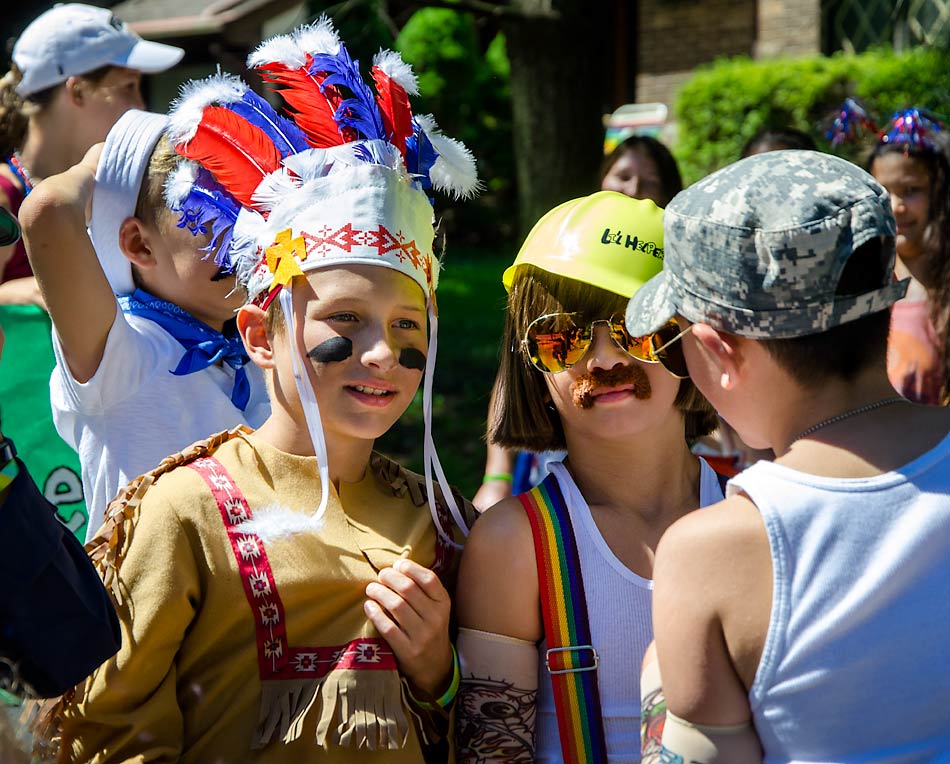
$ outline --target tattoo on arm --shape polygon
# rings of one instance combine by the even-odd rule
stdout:
[[[519,689],[508,682],[474,677],[462,679],[457,701],[456,740],[458,764],[532,764],[534,760],[535,725],[537,705],[537,692]]]
[[[666,701],[661,687],[643,696],[641,704],[641,764],[675,764],[676,759],[664,760],[662,756],[662,737],[666,715]]]

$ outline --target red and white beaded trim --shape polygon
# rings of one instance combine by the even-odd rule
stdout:
[[[241,526],[253,516],[246,499],[225,468],[214,457],[206,456],[193,461],[187,465],[198,473],[209,488],[218,506],[242,580],[246,597],[254,618],[258,649],[259,671],[261,680],[312,678],[321,678],[334,669],[397,670],[395,655],[383,638],[360,638],[343,645],[324,647],[289,647],[286,629],[286,616],[263,542],[256,534],[242,532]]]

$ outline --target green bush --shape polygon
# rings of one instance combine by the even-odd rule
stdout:
[[[674,149],[686,182],[691,182],[738,158],[743,144],[763,127],[793,127],[810,133],[822,149],[831,147],[824,134],[836,109],[847,96],[855,96],[868,106],[881,126],[896,109],[917,105],[940,114],[950,113],[950,90],[946,74],[950,69],[950,50],[920,47],[901,55],[884,48],[856,55],[837,54],[833,56],[755,61],[744,57],[720,60],[696,73],[679,91],[675,105],[678,136]],[[855,158],[859,147],[847,146],[837,151]]]

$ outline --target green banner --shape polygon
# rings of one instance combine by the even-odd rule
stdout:
[[[0,306],[0,320],[6,339],[0,359],[0,412],[3,434],[14,440],[20,457],[46,498],[55,505],[62,520],[80,540],[84,540],[88,515],[83,496],[78,454],[60,438],[53,425],[49,397],[49,378],[55,363],[51,339],[51,322],[46,312],[34,306]]]

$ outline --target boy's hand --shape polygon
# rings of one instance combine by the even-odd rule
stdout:
[[[19,215],[28,251],[31,238],[36,236],[36,228],[46,226],[46,220],[36,214],[51,206],[65,207],[77,214],[82,211],[84,225],[88,225],[91,214],[92,202],[96,172],[103,145],[99,143],[88,150],[80,162],[61,173],[44,179],[24,201]]]
[[[438,578],[432,571],[408,559],[400,559],[393,566],[379,571],[377,580],[366,587],[367,600],[364,604],[364,612],[393,650],[401,671],[415,687],[432,696],[441,695],[451,680],[453,659],[448,633],[451,604],[450,597]]]

